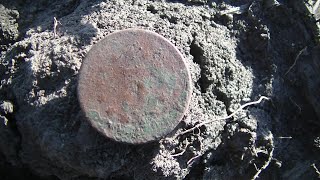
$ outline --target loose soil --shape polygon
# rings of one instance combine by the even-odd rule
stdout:
[[[320,68],[319,23],[320,13],[316,1],[262,0],[183,0],[179,1],[116,0],[105,1],[101,0],[86,1],[82,0],[37,0],[1,0],[0,5],[0,82],[0,169],[1,179],[202,179],[315,179],[319,177],[320,161]],[[153,31],[165,37],[176,46],[185,58],[192,77],[193,92],[189,110],[179,125],[170,134],[158,141],[146,144],[136,145],[119,143],[112,141],[100,134],[84,119],[78,102],[76,89],[79,70],[84,58],[92,45],[98,42],[110,33],[129,28],[139,28]],[[234,112],[243,104],[257,100],[262,96],[271,98],[243,109],[230,118],[222,119]],[[182,133],[202,122],[213,121],[186,133]]]

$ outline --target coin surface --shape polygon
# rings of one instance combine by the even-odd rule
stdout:
[[[191,93],[191,78],[182,55],[173,44],[157,33],[145,30],[137,29],[128,29],[112,33],[108,35],[102,40],[93,46],[86,56],[81,67],[78,82],[78,97],[80,105],[87,119],[94,128],[107,137],[120,142],[139,144],[159,139],[172,131],[181,120],[187,109],[190,101]]]

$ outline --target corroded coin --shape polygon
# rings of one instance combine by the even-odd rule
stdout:
[[[182,56],[175,46],[166,39],[158,34],[150,31],[135,29],[127,29],[110,34],[91,48],[83,62],[80,72],[78,84],[78,96],[81,107],[87,119],[95,129],[107,137],[119,142],[134,143],[143,143],[159,139],[173,130],[182,118],[186,111],[189,104],[191,93],[191,81],[189,72]]]

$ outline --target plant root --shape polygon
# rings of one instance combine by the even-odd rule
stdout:
[[[59,24],[62,25],[61,22],[56,19],[56,17],[54,17],[54,25],[53,26],[54,30],[53,28],[54,38],[58,37],[57,36],[57,28]]]
[[[263,96],[262,95],[259,99],[259,100],[247,103],[241,106],[235,111],[231,114],[225,117],[219,118],[204,122],[198,124],[191,128],[176,135],[175,137],[177,137],[181,135],[185,134],[194,130],[195,129],[199,128],[204,125],[207,124],[213,123],[213,122],[222,120],[226,120],[232,117],[241,110],[248,106],[261,103],[262,100],[270,100],[270,98]]]
[[[273,136],[271,132],[269,130],[269,134],[265,137],[266,139],[267,140],[268,140],[271,147],[272,148],[268,156],[268,158],[264,165],[259,169],[255,166],[257,170],[256,174],[253,176],[252,180],[253,180],[257,179],[262,171],[266,169],[269,165],[273,158],[274,149],[274,145]]]
[[[290,67],[285,74],[285,76],[289,73],[296,64],[297,61],[303,52],[306,50],[307,46],[305,47],[301,50],[299,52],[296,57],[294,62]]]
[[[314,162],[311,166],[314,168],[316,173],[317,173],[319,179],[320,177],[320,172],[316,166]]]

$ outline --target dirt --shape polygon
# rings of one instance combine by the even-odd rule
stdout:
[[[62,1],[56,0],[18,0],[14,1],[4,0],[0,5],[0,42],[1,48],[0,71],[0,139],[0,171],[2,179],[24,179],[28,177],[35,179],[234,179],[315,179],[319,177],[320,161],[320,110],[319,21],[319,8],[311,11],[316,1],[256,0],[215,0],[159,1],[133,0],[93,1],[71,0]],[[185,58],[192,76],[193,86],[192,100],[188,111],[184,118],[174,131],[160,141],[139,145],[117,143],[106,138],[93,129],[84,118],[79,106],[76,94],[78,74],[83,60],[91,46],[112,32],[133,27],[154,31],[165,37],[177,47]],[[246,103],[258,100],[262,96],[271,98],[243,109],[230,118],[222,118],[231,114]],[[188,133],[184,131],[206,121],[212,121]]]

